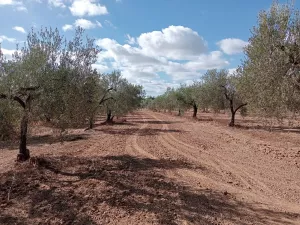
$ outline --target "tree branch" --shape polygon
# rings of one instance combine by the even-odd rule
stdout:
[[[103,99],[101,100],[100,105],[104,103],[106,101],[111,99],[114,100],[116,100],[112,97],[107,97],[109,98]]]
[[[17,93],[24,96],[25,95],[27,95],[28,91],[34,91],[40,88],[39,86],[34,86],[30,87],[25,87],[27,88],[23,87],[19,88],[19,91]]]
[[[20,97],[16,96],[11,96],[10,99],[18,102],[22,107],[23,108],[25,109],[26,106],[25,103]],[[8,97],[8,96],[4,94],[0,94],[0,98],[3,99],[7,99]]]
[[[247,103],[246,103],[239,105],[235,110],[235,114],[241,107],[242,109],[242,107],[247,105]]]
[[[32,91],[36,90],[40,88],[40,86],[34,86],[30,87],[25,87],[27,88],[22,87],[21,86],[20,91]]]
[[[0,98],[2,99],[6,99],[7,97],[8,96],[4,94],[0,94]]]
[[[18,102],[22,107],[24,110],[26,108],[26,104],[25,103],[20,97],[16,96],[15,96],[13,97],[12,98],[12,99]]]
[[[103,103],[109,99],[109,98],[105,99],[106,95],[112,90],[114,90],[114,88],[110,88],[106,90],[104,94],[99,103],[99,105],[103,104]],[[111,98],[113,97],[109,97]]]
[[[223,88],[224,88],[224,94],[226,99],[230,101],[233,99],[229,98],[227,91],[227,88],[223,85],[220,86]]]

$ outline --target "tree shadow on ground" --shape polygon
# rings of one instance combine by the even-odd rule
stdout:
[[[295,133],[300,134],[300,127],[296,127],[282,126],[270,126],[252,125],[239,125],[239,124],[234,127],[236,128],[248,130],[261,130],[273,132],[290,133]]]
[[[103,133],[111,135],[130,135],[145,136],[149,136],[158,135],[161,133],[182,133],[186,132],[181,130],[175,129],[168,129],[168,130],[152,128],[145,128],[141,129],[137,128],[126,128],[122,129],[118,128],[119,129],[114,129],[113,127],[109,129],[101,129],[101,127],[98,127],[93,130],[104,132]]]
[[[141,123],[156,124],[172,124],[177,123],[181,123],[183,122],[173,121],[166,121],[150,120],[145,120],[147,121],[140,120],[136,120],[132,122],[137,123]]]
[[[70,142],[84,140],[88,139],[89,135],[90,134],[69,134],[61,136],[62,137],[58,136],[51,135],[49,134],[50,135],[45,135],[29,136],[27,140],[28,146],[37,145],[37,146],[47,144],[53,144],[57,143]],[[19,141],[17,140],[13,141],[0,142],[0,149],[3,148],[3,149],[6,148],[12,150],[14,150],[18,148],[19,146]]]
[[[193,189],[186,185],[177,182],[165,176],[165,171],[175,169],[190,169],[194,167],[186,162],[174,160],[158,160],[141,158],[125,155],[93,158],[79,158],[67,156],[55,157],[46,156],[35,159],[35,168],[29,164],[18,165],[16,170],[2,175],[0,179],[0,197],[1,201],[0,224],[88,224],[198,224],[218,224],[225,221],[229,223],[240,224],[246,224],[250,221],[256,224],[290,224],[287,219],[295,219],[298,215],[290,213],[285,213],[262,209],[258,206],[245,204],[228,195],[208,189]],[[11,199],[7,201],[7,193],[11,186]]]

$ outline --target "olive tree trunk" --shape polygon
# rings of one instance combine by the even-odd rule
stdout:
[[[198,108],[196,104],[197,103],[193,103],[193,117],[195,118],[197,115]]]
[[[20,132],[20,140],[19,149],[19,153],[17,157],[18,161],[25,161],[29,159],[30,158],[30,154],[28,149],[27,148],[27,139],[28,121],[28,113],[26,109],[25,108],[24,113],[21,121]]]

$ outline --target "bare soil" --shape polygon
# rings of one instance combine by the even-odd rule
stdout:
[[[29,148],[31,152],[32,161],[16,165],[17,146],[13,144],[9,146],[2,145],[0,156],[0,224],[168,224],[292,224],[300,224],[300,135],[296,132],[271,132],[260,129],[250,129],[230,128],[218,122],[207,120],[198,121],[150,111],[139,111],[127,116],[123,122],[112,126],[99,124],[92,130],[79,129],[70,131],[66,136],[65,141],[61,142],[46,128],[41,127],[38,133],[29,139]]]

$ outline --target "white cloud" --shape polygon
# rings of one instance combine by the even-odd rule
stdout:
[[[102,73],[108,72],[110,69],[107,65],[100,64],[98,63],[96,63],[91,66],[99,72]]]
[[[103,38],[105,39],[100,39],[96,41],[96,44],[100,47],[107,50],[105,57],[114,59],[116,62],[123,66],[130,66],[134,65],[145,66],[151,66],[163,64],[163,59],[152,57],[145,54],[141,49],[133,47],[129,45],[121,45],[114,40],[107,38]],[[102,52],[100,55],[103,54]]]
[[[231,68],[229,69],[228,70],[228,75],[231,76],[235,74],[237,69],[238,68]]]
[[[248,42],[246,42],[240,39],[232,38],[226,38],[228,39],[224,39],[218,42],[217,43],[217,44],[223,52],[229,55],[231,55],[241,53],[243,52],[244,47],[248,45]]]
[[[27,12],[28,11],[26,7],[23,5],[18,6],[16,7],[16,11],[25,12]]]
[[[112,27],[113,29],[117,29],[117,28],[111,21],[107,20],[104,21],[104,22],[106,26]]]
[[[65,31],[72,30],[73,29],[73,25],[67,24],[66,24],[62,27],[63,31]]]
[[[201,55],[195,60],[188,62],[185,64],[186,68],[195,71],[213,69],[217,68],[215,69],[221,68],[225,66],[229,65],[229,62],[226,60],[222,58],[222,52],[218,51],[214,51],[209,54],[203,54]]]
[[[95,0],[74,0],[72,4],[69,8],[73,16],[77,16],[81,17],[84,16],[92,16],[103,15],[108,14],[107,8],[105,6],[98,4],[100,3],[95,3]]]
[[[136,40],[133,36],[132,38],[129,34],[126,34],[127,39],[126,42],[131,45],[132,45],[136,44]]]
[[[48,0],[48,4],[53,7],[62,8],[66,8],[66,5],[64,4],[64,0]]]
[[[3,54],[7,59],[11,59],[13,54],[15,53],[15,50],[11,50],[3,48],[1,48],[1,50]]]
[[[102,27],[102,24],[98,21],[96,19],[96,23],[98,27]]]
[[[26,8],[21,0],[20,1],[14,0],[0,0],[0,7],[3,6],[13,6],[13,8],[17,11],[22,11],[27,12],[27,8]]]
[[[10,38],[4,35],[0,35],[0,42],[6,41],[14,43],[12,42],[16,42],[16,39],[14,38]]]
[[[15,5],[16,3],[16,1],[12,0],[0,0],[0,6],[7,5]]]
[[[141,34],[137,39],[138,43],[145,52],[150,55],[158,55],[172,59],[181,60],[185,60],[194,58],[199,55],[207,51],[207,44],[202,37],[198,35],[198,33],[189,28],[181,26],[170,26],[160,31],[155,31]]]
[[[208,69],[228,67],[229,63],[226,59],[224,54],[220,51],[207,52],[207,45],[204,39],[195,32],[189,28],[171,26],[159,32],[155,31],[150,33],[142,34],[137,38],[126,35],[126,44],[120,44],[115,40],[107,38],[99,39],[95,43],[104,50],[99,55],[95,67],[99,67],[99,71],[117,69],[121,70],[122,74],[131,82],[143,85],[148,94],[156,95],[163,93],[167,87],[178,87],[180,83],[191,83],[195,80],[199,80],[204,71]]]
[[[26,32],[24,28],[19,26],[16,26],[12,28],[12,29],[22,33],[26,33]]]
[[[82,19],[78,19],[74,22],[74,26],[78,27],[77,26],[84,28],[82,29],[89,29],[96,28],[98,25],[98,27],[102,27],[101,23],[97,21],[96,22],[96,23],[91,22],[90,20]]]

